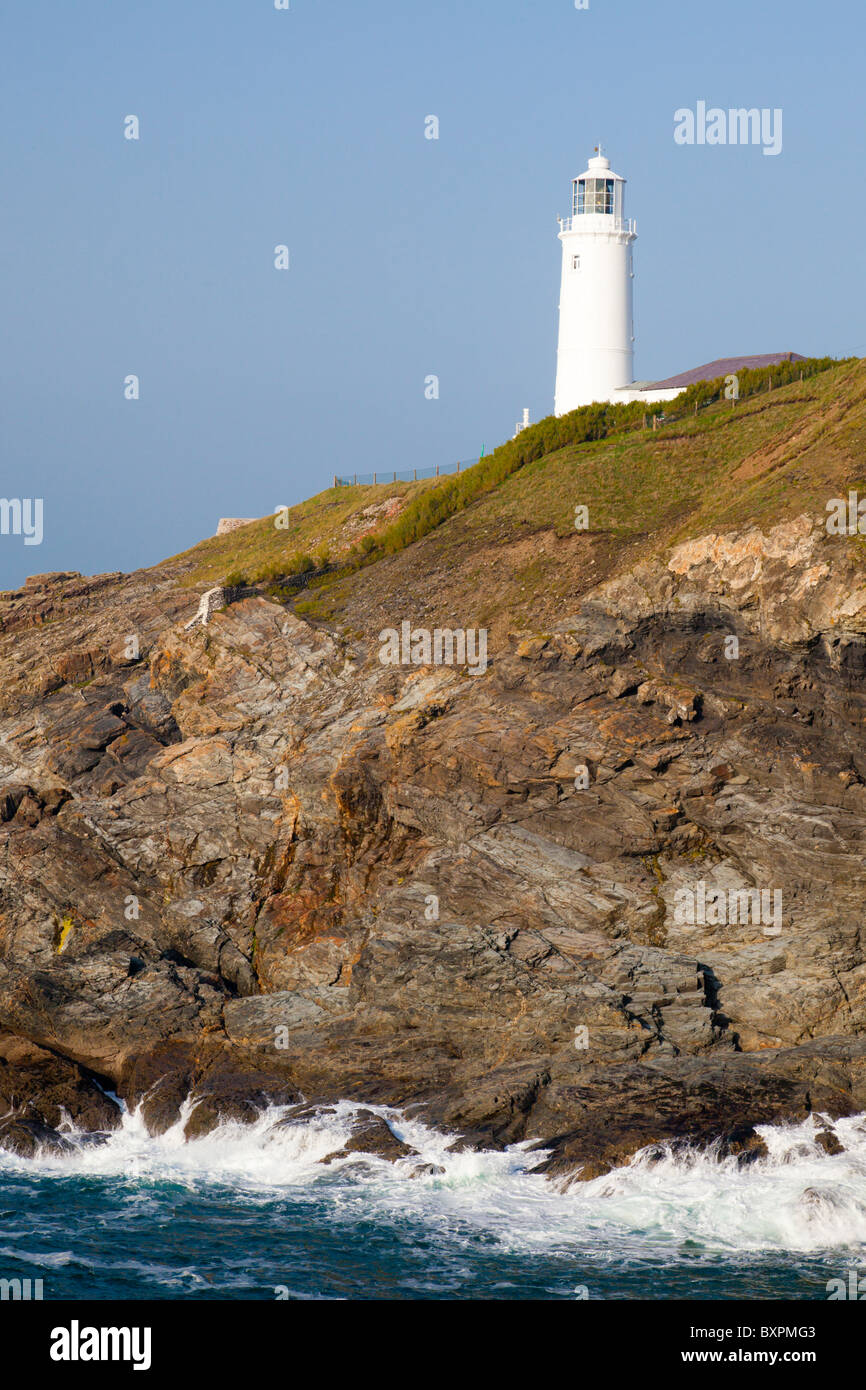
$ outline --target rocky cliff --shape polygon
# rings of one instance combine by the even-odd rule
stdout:
[[[96,1132],[118,1122],[113,1090],[163,1130],[190,1093],[198,1099],[186,1129],[200,1134],[222,1115],[251,1118],[268,1099],[305,1106],[344,1098],[417,1107],[465,1144],[541,1143],[547,1170],[593,1176],[654,1141],[719,1141],[722,1152],[757,1152],[754,1124],[824,1111],[831,1117],[866,1109],[866,867],[866,596],[859,539],[828,537],[820,517],[803,515],[776,526],[697,536],[589,587],[548,631],[499,631],[483,675],[448,666],[382,666],[375,623],[366,633],[310,625],[286,604],[254,593],[187,631],[198,598],[180,565],[124,576],[39,575],[0,603],[0,1144],[25,1152],[64,1144],[63,1118]],[[681,910],[687,902],[752,903],[749,912]]]

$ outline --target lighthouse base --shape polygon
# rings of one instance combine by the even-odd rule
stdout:
[[[560,417],[581,406],[595,403],[628,404],[638,400],[648,404],[673,399],[683,388],[671,389],[642,389],[640,382],[633,384],[569,405],[567,409],[555,408],[555,414]]]

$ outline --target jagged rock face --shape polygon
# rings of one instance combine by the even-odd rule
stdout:
[[[423,1102],[431,1118],[486,1144],[536,1137],[553,1150],[549,1169],[594,1175],[652,1140],[723,1138],[731,1152],[749,1149],[750,1125],[773,1119],[866,1107],[866,957],[862,921],[866,819],[866,601],[855,554],[803,518],[768,535],[708,536],[593,592],[556,632],[503,642],[483,676],[451,668],[381,667],[375,645],[315,630],[275,602],[248,597],[185,631],[196,601],[169,571],[92,581],[57,575],[6,601],[0,699],[0,1027],[89,1075],[108,1078],[131,1103],[143,1098],[154,1129],[171,1124],[188,1090],[208,1096],[189,1132],[273,1099]],[[757,903],[750,891],[769,894],[761,921],[683,914],[682,902]],[[21,1084],[36,1123],[51,1126],[33,1066]]]

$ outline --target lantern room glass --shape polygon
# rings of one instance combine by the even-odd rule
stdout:
[[[573,198],[573,215],[596,214],[614,214],[614,180],[607,178],[582,178],[575,180]]]

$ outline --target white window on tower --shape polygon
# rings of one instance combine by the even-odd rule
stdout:
[[[572,270],[580,270],[580,255],[575,253],[572,257]]]

